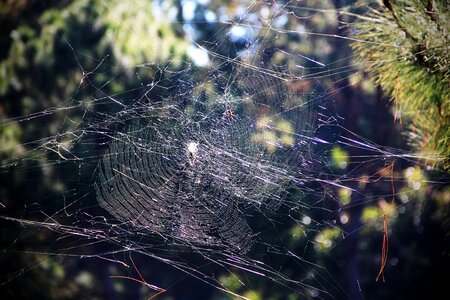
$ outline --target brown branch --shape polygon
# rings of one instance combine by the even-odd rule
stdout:
[[[427,3],[426,12],[428,16],[429,16],[431,20],[435,22],[437,21],[436,16],[436,4],[434,0],[429,0]]]
[[[419,42],[418,38],[414,37],[405,26],[401,23],[397,13],[394,8],[392,4],[392,0],[383,0],[383,4],[390,10],[393,17],[398,27],[405,33],[406,37],[412,39],[414,42],[419,43]]]

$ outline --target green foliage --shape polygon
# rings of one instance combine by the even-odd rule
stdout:
[[[320,252],[325,252],[329,251],[335,241],[340,237],[341,233],[339,229],[335,228],[327,228],[323,230],[316,236],[315,241],[315,249]]]
[[[342,170],[346,169],[347,166],[349,162],[349,157],[348,152],[342,149],[339,145],[335,145],[332,149],[330,154],[332,166],[337,169],[341,169]]]
[[[424,1],[406,0],[404,1],[382,1],[386,4],[377,8],[355,25],[356,32],[355,36],[358,41],[354,42],[352,46],[358,59],[363,60],[367,69],[386,93],[390,95],[394,102],[395,117],[405,121],[409,126],[409,141],[423,154],[424,158],[434,164],[441,162],[445,169],[450,169],[450,148],[447,143],[450,136],[450,70],[448,66],[450,60],[449,47],[450,21],[448,11],[448,1]]]
[[[154,13],[149,1],[135,1],[131,4],[121,1],[79,0],[75,1],[46,1],[45,5],[38,1],[9,1],[0,4],[0,22],[4,26],[0,42],[0,166],[13,165],[19,157],[21,166],[10,173],[0,174],[0,196],[3,208],[8,206],[8,213],[20,215],[24,206],[32,202],[48,208],[57,209],[63,205],[59,193],[67,189],[75,175],[69,165],[62,169],[51,162],[61,159],[57,156],[75,153],[74,147],[77,137],[69,133],[83,121],[83,115],[97,108],[92,104],[98,98],[131,90],[140,83],[151,82],[155,76],[155,69],[140,64],[167,61],[162,67],[169,70],[177,69],[184,60],[188,42],[172,32],[164,11]],[[3,269],[2,284],[8,279],[6,298],[25,299],[32,297],[40,299],[105,299],[104,290],[95,279],[102,270],[100,266],[92,273],[75,271],[77,267],[66,262],[62,263],[47,255],[38,255],[26,251],[20,254],[11,250],[0,258]],[[7,242],[17,238],[20,231],[2,223],[0,244],[3,250]],[[39,231],[39,234],[30,234],[27,243],[39,245],[54,237],[47,231]],[[15,272],[26,266],[24,275],[16,277]],[[64,153],[63,148],[71,150]],[[20,241],[15,244],[20,248]],[[158,73],[159,78],[165,75]]]
[[[141,63],[167,61],[167,69],[177,68],[185,58],[188,42],[173,33],[163,10],[158,17],[153,15],[151,5],[144,1],[139,1],[129,6],[120,1],[79,0],[62,9],[50,8],[37,16],[32,26],[25,22],[20,24],[10,32],[8,42],[4,47],[9,50],[0,62],[0,96],[4,99],[3,108],[0,112],[0,118],[10,117],[14,115],[23,116],[41,111],[47,108],[69,106],[80,99],[84,102],[92,101],[89,97],[99,97],[117,94],[136,86],[136,72],[143,71],[139,75],[141,82],[151,81],[156,72],[149,68],[140,68]],[[48,115],[46,122],[50,125],[32,132],[32,137],[22,136],[22,141],[33,138],[52,136],[62,131],[69,131],[72,127],[77,126],[88,105],[70,109],[71,117],[74,122],[65,122],[65,128],[60,127],[68,112],[65,108]],[[30,121],[26,132],[39,126]],[[8,143],[14,142],[9,139]]]

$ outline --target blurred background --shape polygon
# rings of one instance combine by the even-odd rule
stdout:
[[[65,208],[65,202],[72,195],[80,196],[92,176],[92,164],[64,163],[65,158],[98,156],[105,146],[93,147],[86,142],[76,144],[76,137],[58,139],[58,133],[74,130],[91,110],[87,100],[112,95],[124,101],[138,99],[144,92],[149,99],[162,98],[179,74],[188,69],[194,78],[213,76],[215,71],[228,72],[234,60],[239,62],[256,61],[251,53],[258,53],[258,67],[282,66],[285,73],[301,79],[289,86],[296,92],[319,99],[339,120],[343,129],[332,133],[353,138],[355,133],[371,143],[402,153],[420,151],[420,145],[411,148],[410,119],[414,117],[414,111],[402,116],[393,95],[381,85],[363,63],[364,55],[353,53],[370,44],[366,39],[359,48],[351,45],[358,30],[353,22],[371,22],[357,17],[382,4],[359,1],[227,1],[205,0],[161,1],[77,0],[5,0],[0,3],[0,155],[2,162],[0,177],[0,215],[42,221],[43,211],[51,217]],[[306,284],[302,295],[275,282],[236,271],[226,272],[220,268],[208,270],[223,287],[250,299],[434,299],[446,294],[449,275],[450,191],[447,174],[435,160],[398,159],[391,173],[386,167],[393,161],[382,157],[369,157],[364,149],[335,145],[317,154],[324,174],[361,179],[347,184],[359,193],[335,186],[322,187],[325,195],[319,204],[331,212],[325,215],[323,210],[312,211],[303,224],[286,224],[277,229],[290,251],[323,268],[329,277],[321,288],[331,293],[323,295],[308,287],[309,268],[293,264],[284,264],[282,272]],[[0,286],[2,299],[147,299],[156,292],[132,280],[111,278],[114,274],[138,278],[136,271],[101,258],[108,250],[103,243],[89,243],[82,249],[72,252],[78,240],[61,241],[53,231],[45,228],[31,229],[23,224],[1,219]],[[149,283],[168,290],[154,299],[233,299],[236,298],[170,266],[135,253],[132,260]],[[375,281],[380,267],[383,232],[383,216],[389,213],[389,251],[383,280]],[[95,107],[95,114],[102,110],[114,113],[115,107]],[[308,230],[311,220],[320,220],[321,225]],[[128,252],[123,252],[121,260],[131,262]],[[88,253],[98,253],[98,257],[82,257]],[[155,82],[159,85],[149,91],[147,87]],[[445,140],[442,147],[449,147]]]

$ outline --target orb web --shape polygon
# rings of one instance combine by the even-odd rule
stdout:
[[[183,99],[183,104],[178,103],[179,99],[168,99],[151,110],[151,114],[126,115],[134,124],[124,126],[123,132],[117,132],[98,166],[99,181],[96,185],[96,192],[99,204],[120,221],[163,235],[172,241],[207,247],[222,247],[231,252],[246,253],[251,247],[254,235],[246,219],[246,211],[256,208],[274,212],[284,203],[283,199],[289,184],[299,179],[298,170],[306,166],[313,126],[310,121],[311,110],[301,102],[301,97],[289,94],[284,81],[267,76],[249,76],[245,80],[245,85],[237,83],[233,92],[228,92],[223,95],[202,93],[198,98]],[[282,104],[293,106],[280,110]],[[164,111],[164,117],[155,117],[155,110],[157,116]]]
[[[374,282],[379,263],[384,212],[394,197],[400,213],[412,211],[418,217],[419,198],[444,182],[442,172],[425,168],[401,141],[397,123],[390,118],[389,103],[380,100],[380,94],[348,47],[349,40],[364,46],[373,42],[355,39],[352,23],[355,19],[372,21],[359,14],[367,5],[359,3],[335,7],[331,1],[287,1],[283,2],[249,1],[206,7],[206,1],[181,1],[200,8],[187,19],[186,7],[175,8],[181,16],[172,16],[171,25],[164,23],[161,7],[142,1],[133,1],[139,10],[118,1],[78,0],[60,18],[43,18],[41,32],[55,32],[52,19],[69,30],[46,36],[45,45],[57,44],[63,55],[43,46],[32,66],[36,45],[33,30],[14,33],[15,49],[25,49],[28,56],[6,67],[32,76],[25,83],[13,77],[11,99],[19,99],[14,105],[0,105],[0,116],[6,111],[6,118],[0,121],[1,176],[5,183],[0,189],[1,221],[20,229],[5,228],[9,240],[5,252],[21,251],[31,255],[41,255],[57,264],[55,257],[81,264],[86,258],[112,263],[100,277],[111,281],[110,274],[119,275],[130,262],[128,255],[139,257],[143,270],[161,266],[168,281],[154,281],[185,293],[178,279],[186,275],[217,289],[235,297],[248,298],[261,290],[262,299],[277,294],[290,298],[355,299]],[[94,47],[79,34],[87,28],[97,28]],[[358,262],[362,264],[360,278],[350,271]],[[403,217],[389,216],[390,229]],[[36,265],[45,265],[37,257],[37,263],[24,269],[31,273]],[[19,271],[10,277],[12,281],[25,278]],[[97,14],[91,3],[101,6],[101,13]],[[54,80],[40,74],[57,73]],[[182,271],[184,275],[170,273],[174,268]],[[46,242],[32,244],[37,238]],[[397,44],[383,45],[398,48]]]

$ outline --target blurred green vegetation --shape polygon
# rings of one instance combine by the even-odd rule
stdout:
[[[226,24],[194,22],[190,25],[197,34],[194,42],[183,33],[182,1],[134,2],[89,0],[39,2],[41,1],[4,1],[0,6],[2,33],[0,44],[0,119],[22,118],[54,107],[62,108],[47,116],[22,122],[2,122],[0,128],[0,156],[3,166],[22,156],[34,158],[7,173],[0,173],[0,196],[9,213],[28,216],[30,203],[39,202],[40,206],[57,211],[62,208],[62,192],[67,189],[79,174],[79,170],[65,170],[62,181],[57,165],[49,163],[61,159],[54,151],[41,151],[31,142],[69,131],[79,125],[82,115],[94,108],[91,104],[94,99],[108,95],[117,96],[124,100],[137,98],[138,93],[131,92],[136,86],[165,78],[158,70],[180,70],[192,62],[187,50],[196,42],[218,54],[235,57],[242,44],[228,40]],[[336,145],[326,151],[327,171],[338,176],[349,172],[351,189],[337,187],[326,192],[339,201],[321,199],[322,211],[301,210],[300,223],[288,222],[276,232],[286,241],[286,249],[312,263],[305,266],[274,256],[269,258],[287,275],[305,285],[306,294],[300,295],[269,280],[233,269],[228,274],[219,269],[214,273],[223,286],[250,299],[311,299],[323,296],[307,285],[316,283],[313,265],[322,265],[331,276],[329,289],[336,299],[355,299],[426,298],[446,290],[446,277],[438,274],[448,270],[450,229],[450,188],[444,184],[448,178],[439,177],[444,186],[430,183],[435,171],[406,163],[397,164],[394,174],[396,189],[392,190],[389,174],[382,174],[377,182],[370,177],[386,166],[376,161],[370,167],[358,168],[363,151]],[[260,52],[262,66],[284,65],[287,73],[302,76],[300,65],[318,69],[315,76],[305,76],[304,80],[292,83],[291,89],[305,99],[312,94],[328,93],[332,95],[337,113],[345,118],[344,127],[372,141],[391,147],[403,147],[399,124],[392,120],[379,89],[365,74],[370,73],[385,92],[393,97],[393,109],[398,119],[410,124],[414,145],[428,157],[433,153],[444,158],[443,165],[448,167],[449,106],[448,63],[448,16],[443,1],[399,1],[373,11],[369,21],[356,24],[356,37],[368,42],[352,44],[358,57],[367,63],[364,69],[351,68],[345,72],[332,72],[296,55],[311,57],[335,70],[345,70],[353,63],[351,50],[346,40],[331,38],[347,34],[339,24],[354,21],[350,13],[360,13],[362,7],[342,1],[304,1],[298,8],[294,7],[282,29],[306,33],[281,35],[276,29],[259,32],[266,42]],[[4,270],[1,278],[3,294],[8,299],[105,299],[148,298],[150,292],[126,281],[113,280],[108,276],[121,274],[121,270],[104,262],[52,255],[48,243],[55,238],[50,231],[29,229],[1,221],[2,249],[6,249],[0,258]],[[192,280],[175,286],[158,299],[203,299],[206,292],[211,299],[231,299],[220,291],[194,287]],[[271,124],[274,130],[254,135],[254,140],[265,144],[276,143],[292,146],[291,124],[286,120],[261,120],[261,124]],[[268,7],[262,3],[213,1],[207,6],[198,4],[197,15],[201,21],[208,8],[218,16],[224,11],[231,16],[239,12],[238,5],[251,8],[248,13],[259,14]],[[375,284],[375,277],[380,263],[383,215],[389,212],[390,249],[385,284]],[[142,272],[148,280],[170,285],[182,276],[159,266],[158,274],[141,259]],[[332,212],[335,224],[317,226],[313,221],[323,219],[327,210]],[[175,23],[169,22],[168,16],[172,7],[178,7]],[[67,138],[65,148],[76,147],[77,139]],[[14,244],[17,252],[9,246],[20,236],[26,239]],[[158,63],[159,68],[148,68],[144,64]],[[193,71],[204,77],[205,71],[200,68]],[[395,204],[391,206],[391,194],[395,192]],[[429,3],[436,3],[430,16]],[[59,145],[48,144],[46,149],[54,149]],[[78,104],[69,112],[63,108]],[[306,32],[326,33],[310,36]],[[67,156],[72,152],[57,151]],[[162,90],[154,89],[155,97]]]
[[[352,46],[358,59],[364,61],[367,71],[373,76],[393,102],[393,113],[399,122],[405,121],[409,128],[409,141],[422,155],[424,160],[433,165],[439,163],[445,168],[450,168],[450,149],[449,145],[450,129],[450,73],[449,69],[450,57],[449,50],[450,22],[448,0],[413,0],[397,1],[385,0],[384,4],[378,5],[363,19],[355,24],[356,31],[354,37],[365,42],[354,41]]]

